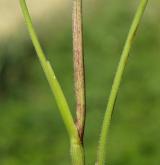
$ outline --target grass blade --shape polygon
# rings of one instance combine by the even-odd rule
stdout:
[[[130,50],[137,31],[139,25],[146,7],[148,2],[148,0],[141,0],[137,10],[131,26],[130,29],[125,45],[120,59],[116,74],[113,82],[112,87],[110,94],[104,119],[102,126],[102,130],[101,131],[99,144],[98,148],[97,161],[96,165],[104,165],[105,163],[106,144],[106,142],[108,139],[108,133],[111,120],[114,107],[117,96],[119,89],[121,81],[124,71],[129,55]]]
[[[53,69],[50,64],[47,60],[39,42],[38,38],[34,29],[32,22],[25,0],[19,0],[20,2],[21,7],[29,33],[34,46],[38,56],[40,62],[46,77],[48,81],[55,98],[61,114],[62,118],[67,129],[70,137],[76,137],[77,135],[77,130],[74,123],[69,107],[65,97],[58,81],[53,70]]]

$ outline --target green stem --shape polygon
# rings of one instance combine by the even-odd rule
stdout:
[[[29,33],[34,46],[38,56],[39,60],[44,71],[46,77],[48,81],[55,98],[61,114],[63,120],[66,127],[68,131],[68,133],[71,138],[74,137],[74,139],[77,135],[77,132],[72,116],[68,105],[65,97],[57,79],[51,66],[49,62],[46,58],[44,53],[42,49],[35,31],[33,26],[32,22],[25,0],[19,0],[20,2],[21,7]]]
[[[72,139],[71,144],[71,150],[72,164],[75,165],[85,165],[85,160],[84,149],[82,144],[81,141],[78,140],[78,142],[76,139]]]
[[[32,22],[25,0],[19,0],[20,2],[21,7],[30,36],[38,56],[40,62],[50,86],[53,94],[55,98],[61,114],[63,120],[69,135],[71,144],[71,156],[73,165],[84,165],[84,153],[80,138],[79,137],[78,132],[72,117],[68,104],[62,90],[58,81],[56,77],[52,67],[49,62],[46,58],[44,53],[42,49],[35,31],[33,26]]]
[[[121,81],[124,71],[129,55],[130,50],[137,31],[139,25],[144,12],[148,2],[148,0],[141,0],[132,23],[127,39],[122,53],[121,57],[113,83],[107,106],[106,112],[105,114],[101,132],[100,137],[99,145],[98,150],[97,161],[97,165],[104,165],[105,163],[106,144],[106,142],[108,139],[108,133],[111,120],[114,107],[116,99],[119,89]]]

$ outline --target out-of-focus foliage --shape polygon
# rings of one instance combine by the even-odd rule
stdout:
[[[35,52],[29,39],[25,26],[22,26],[22,32],[18,32],[9,38],[4,40],[0,40],[0,165],[49,165],[53,164],[64,165],[70,164],[69,153],[69,144],[67,135],[59,114],[56,105],[35,54]],[[159,140],[160,136],[159,130],[160,124],[160,104],[159,100],[160,96],[160,78],[159,74],[160,66],[160,31],[158,1],[150,1],[150,2],[142,22],[130,56],[117,101],[110,131],[110,140],[108,144],[107,160],[109,165],[157,165],[160,161],[160,144]],[[87,159],[87,165],[93,165],[96,155],[96,149],[107,100],[116,68],[127,33],[138,1],[129,1],[125,0],[121,1],[101,0],[97,4],[89,1],[84,4],[84,28],[85,50],[86,77],[87,93],[87,125],[85,137],[85,143]],[[70,8],[53,18],[48,22],[43,21],[36,24],[36,28],[43,46],[48,57],[51,61],[67,97],[74,115],[74,109],[75,105],[74,100],[72,57],[72,46]]]

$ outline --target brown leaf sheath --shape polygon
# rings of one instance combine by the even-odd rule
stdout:
[[[81,141],[83,144],[83,139],[85,123],[86,110],[85,103],[85,83],[84,60],[83,41],[83,35],[82,16],[82,0],[73,0],[73,14],[72,18],[73,24],[72,23],[73,33],[73,52],[74,70],[74,80],[75,86],[76,104],[76,124]]]

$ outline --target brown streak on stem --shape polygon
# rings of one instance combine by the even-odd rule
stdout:
[[[73,0],[73,14],[72,18],[73,38],[73,52],[74,70],[74,80],[75,86],[76,104],[76,124],[81,141],[83,144],[83,139],[85,123],[85,119],[86,113],[85,108],[85,78],[84,67],[84,63],[83,40],[83,35],[82,16],[82,0]]]

